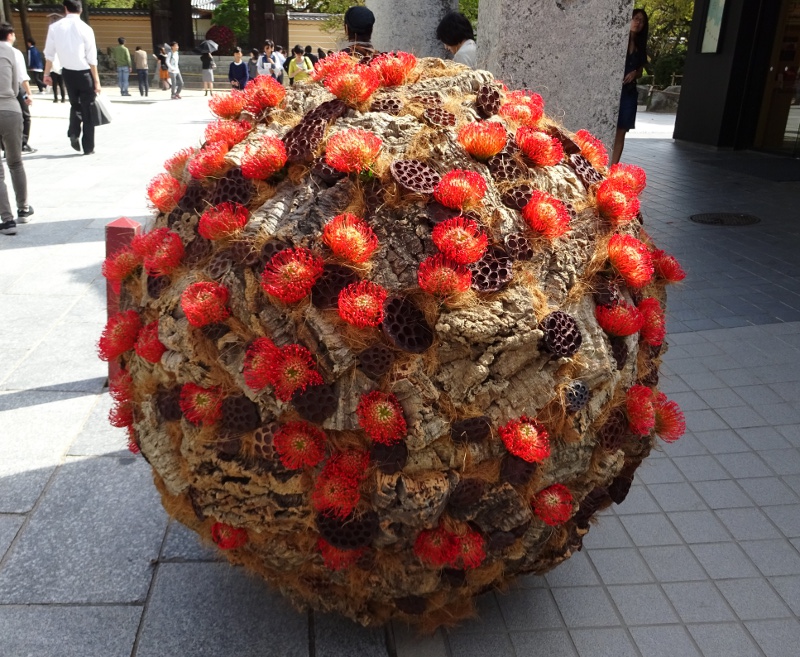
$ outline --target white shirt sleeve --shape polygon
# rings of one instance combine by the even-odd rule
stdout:
[[[86,60],[90,66],[97,66],[98,61],[97,58],[97,49],[94,31],[89,26],[82,22],[83,30],[83,38],[85,49]]]
[[[18,80],[20,85],[25,81],[29,81],[31,79],[27,73],[27,69],[24,56],[17,48],[12,48],[13,52],[14,52],[15,62]]]

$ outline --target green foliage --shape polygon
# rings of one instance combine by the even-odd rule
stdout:
[[[211,21],[212,25],[218,25],[230,28],[235,34],[237,43],[244,44],[248,43],[249,35],[248,0],[223,0],[213,12]]]
[[[479,0],[460,0],[458,10],[466,16],[470,21],[477,35],[478,10]]]
[[[88,6],[98,8],[106,8],[129,9],[138,8],[136,0],[88,0]]]
[[[649,30],[648,53],[650,61],[648,72],[655,75],[655,85],[664,86],[669,85],[672,73],[679,74],[683,71],[694,5],[694,0],[639,0],[635,5],[646,10],[649,18]]]

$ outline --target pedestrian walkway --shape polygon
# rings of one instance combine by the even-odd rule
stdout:
[[[106,368],[95,356],[95,343],[105,321],[105,283],[98,271],[104,255],[103,227],[121,214],[146,222],[145,185],[171,153],[199,140],[210,116],[199,92],[187,92],[182,101],[169,101],[167,92],[154,92],[147,101],[115,98],[113,124],[97,129],[96,155],[84,157],[73,152],[66,137],[68,106],[35,95],[31,143],[39,152],[25,158],[35,216],[15,237],[0,236],[0,313],[6,333],[0,347],[0,654],[4,657],[283,657],[287,656],[430,657],[797,657],[800,638],[800,269],[796,255],[800,249],[799,184],[737,174],[714,165],[729,157],[769,158],[758,154],[726,154],[670,141],[667,118],[640,116],[643,139],[630,135],[624,158],[647,169],[648,185],[643,197],[646,226],[661,247],[677,255],[690,275],[684,284],[670,288],[668,350],[661,387],[687,411],[688,434],[645,461],[626,503],[604,514],[587,536],[584,550],[547,576],[522,578],[508,591],[483,595],[478,619],[422,640],[402,626],[369,631],[334,616],[297,613],[260,581],[220,561],[188,531],[166,519],[145,462],[125,451],[125,433],[107,425],[108,397],[103,391]],[[690,214],[718,211],[747,212],[762,218],[758,224],[736,228],[690,223]]]

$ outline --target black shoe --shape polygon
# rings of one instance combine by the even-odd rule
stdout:
[[[63,103],[67,102],[66,101],[63,97],[60,102]]]
[[[8,221],[0,223],[0,233],[7,235],[15,235],[17,232],[17,224],[13,219]]]
[[[95,151],[94,150],[90,150],[92,151],[84,152],[83,155],[91,155],[95,153]]]
[[[80,152],[81,148],[80,143],[77,137],[70,137],[70,139],[71,147],[75,150]]]
[[[52,102],[57,103],[59,102],[58,99],[56,99]],[[64,102],[63,100],[60,102]]]
[[[17,223],[24,224],[29,223],[30,217],[34,214],[34,210],[32,206],[28,205],[26,208],[18,209],[18,214]]]
[[[27,144],[26,144],[22,146],[22,152],[25,153],[34,153],[38,150],[31,147]]]

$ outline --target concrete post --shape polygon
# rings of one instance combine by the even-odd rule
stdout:
[[[401,2],[394,0],[367,0],[366,5],[375,15],[376,21],[373,30],[372,44],[380,51],[404,51],[412,53],[418,57],[445,57],[446,51],[435,35],[437,25],[445,14],[457,8],[458,0],[405,0]]]
[[[615,134],[633,0],[485,0],[479,4],[478,68],[487,69],[513,89],[526,88],[540,93],[545,98],[545,111],[572,131],[585,128],[604,141],[610,153]]]

